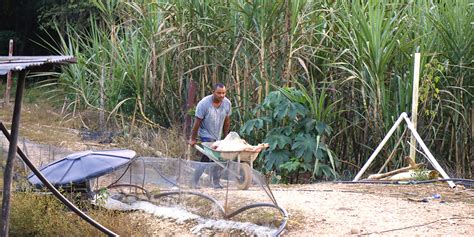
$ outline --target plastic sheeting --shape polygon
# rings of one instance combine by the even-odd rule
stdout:
[[[53,185],[58,186],[67,185],[84,182],[90,179],[98,177],[118,169],[130,163],[131,159],[135,157],[136,153],[132,150],[120,149],[121,150],[89,151],[79,152],[71,154],[60,160],[51,163],[40,169],[41,172]],[[43,185],[36,175],[30,174],[28,177],[29,182],[38,187]]]

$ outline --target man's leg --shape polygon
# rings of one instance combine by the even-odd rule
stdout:
[[[219,182],[220,177],[220,173],[221,167],[212,160],[207,157],[206,155],[202,154],[201,159],[200,161],[203,162],[207,163],[211,163],[213,164],[209,164],[210,168],[210,173],[212,185],[215,188],[222,188],[222,187]],[[208,165],[200,164],[201,165],[197,167],[193,176],[192,182],[192,186],[194,187],[198,187],[198,183],[200,178]],[[203,142],[214,142],[214,140],[207,138],[201,138],[199,139]]]
[[[199,185],[198,185],[200,177],[201,177],[204,172],[205,168],[205,165],[201,164],[197,164],[197,168],[196,166],[191,183],[191,187],[194,188],[199,188]]]
[[[193,188],[199,188],[198,185],[200,178],[204,172],[207,166],[207,164],[203,164],[199,163],[195,169],[192,180],[192,184],[191,184]],[[209,158],[203,154],[202,155],[200,161],[201,162],[209,162]]]
[[[212,180],[213,188],[223,188],[219,181],[220,179],[220,173],[222,169],[217,163],[213,162],[212,166],[210,171]]]

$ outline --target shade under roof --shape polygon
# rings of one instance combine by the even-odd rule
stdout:
[[[71,56],[0,56],[0,75],[4,75],[11,71],[20,71],[30,67],[39,66],[46,64],[63,63],[75,63],[76,61],[75,57]]]

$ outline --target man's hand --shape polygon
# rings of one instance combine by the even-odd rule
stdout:
[[[196,143],[196,139],[191,138],[189,141],[189,144],[192,148]]]
[[[189,145],[193,147],[196,143],[196,138],[198,135],[198,130],[201,124],[202,120],[201,118],[195,117],[195,121],[192,129],[190,138],[189,143]]]

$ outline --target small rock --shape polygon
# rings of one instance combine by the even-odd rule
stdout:
[[[358,228],[352,228],[351,230],[351,234],[360,234],[360,229]]]

